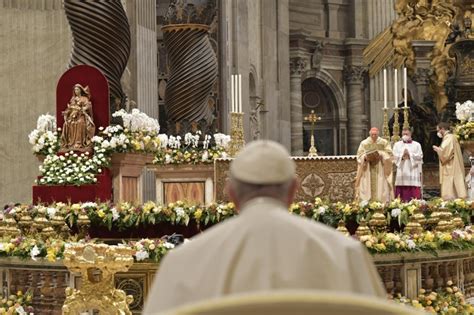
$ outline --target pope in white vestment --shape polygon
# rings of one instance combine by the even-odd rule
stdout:
[[[187,304],[234,294],[291,289],[324,290],[339,292],[350,292],[385,298],[386,294],[371,257],[361,243],[325,225],[288,213],[288,206],[296,192],[295,167],[286,150],[280,145],[271,141],[256,141],[247,145],[232,163],[229,194],[240,211],[239,215],[218,224],[168,253],[160,265],[151,291],[148,296],[143,314],[148,315]],[[275,187],[283,187],[292,193],[270,196]],[[239,184],[247,189],[237,188]]]
[[[422,175],[423,153],[420,143],[412,140],[410,129],[404,129],[402,132],[402,140],[395,143],[393,150],[394,162],[397,168],[395,183],[395,197],[399,197],[403,201],[407,202],[413,199],[421,199],[422,195],[421,191],[422,185]]]

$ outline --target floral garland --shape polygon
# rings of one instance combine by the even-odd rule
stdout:
[[[458,229],[451,232],[435,232],[427,231],[414,235],[403,233],[382,233],[362,236],[358,238],[367,248],[372,254],[381,254],[407,252],[435,252],[441,250],[462,250],[474,248],[474,244],[473,235],[474,231],[470,225],[462,229]]]
[[[29,290],[24,293],[21,291],[19,291],[15,294],[11,294],[8,296],[0,296],[0,315],[15,314],[23,315],[24,314],[33,314],[34,309],[31,305],[33,298],[33,294],[31,290]]]
[[[238,213],[233,203],[211,203],[205,206],[179,201],[163,205],[149,201],[140,205],[124,202],[116,204],[91,202],[70,204],[60,202],[48,205],[11,205],[6,207],[4,212],[13,215],[18,222],[23,214],[27,214],[33,218],[37,216],[38,210],[42,209],[51,218],[57,213],[65,217],[67,223],[72,227],[77,225],[77,219],[80,214],[86,214],[93,224],[111,229],[125,230],[142,224],[151,225],[162,223],[169,223],[173,225],[182,225],[186,226],[193,222],[198,225],[205,225],[214,224],[233,216]],[[352,222],[358,224],[362,218],[368,222],[374,213],[382,208],[387,218],[387,222],[395,222],[402,226],[407,224],[410,218],[418,208],[428,219],[431,214],[441,208],[460,216],[466,225],[471,224],[471,215],[474,209],[474,203],[470,201],[459,199],[444,202],[440,199],[434,199],[428,202],[420,200],[416,200],[406,203],[395,200],[386,205],[377,202],[349,203],[336,202],[336,203],[325,202],[317,197],[314,202],[300,202],[292,204],[289,208],[289,212],[298,215],[303,216],[333,227],[337,227],[339,221],[343,220],[346,224]]]
[[[416,308],[434,314],[446,315],[451,314],[456,314],[463,315],[474,314],[474,307],[466,301],[465,297],[457,286],[454,285],[452,281],[447,281],[447,287],[433,291],[429,291],[421,289],[417,298],[412,300],[401,296],[400,294],[391,298],[396,302]]]
[[[54,262],[64,258],[64,252],[68,244],[79,243],[98,243],[97,240],[71,238],[67,240],[54,238],[44,240],[38,237],[26,237],[20,236],[13,238],[4,238],[0,240],[0,257],[17,257],[23,259],[33,259],[31,260],[45,259],[50,262]],[[159,262],[169,250],[173,249],[175,245],[163,239],[142,239],[138,241],[123,241],[123,245],[128,246],[134,250],[134,257],[135,261],[148,261]]]

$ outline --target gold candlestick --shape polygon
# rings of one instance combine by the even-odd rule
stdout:
[[[243,118],[244,112],[231,112],[231,140],[229,148],[229,154],[233,157],[244,147],[245,143],[244,136],[243,122]]]
[[[308,157],[316,157],[318,156],[316,146],[315,148],[314,130],[315,122],[321,120],[321,117],[317,116],[314,111],[315,110],[311,110],[311,114],[304,118],[305,121],[309,121],[311,124],[311,135],[309,152]]]
[[[382,138],[387,139],[385,140],[390,141],[390,134],[388,122],[388,108],[384,107],[383,112],[384,110],[383,127],[383,134]]]
[[[399,109],[400,108],[396,107],[394,109],[394,118],[393,131],[392,138],[391,138],[393,143],[398,142],[400,139],[400,134],[399,115]]]
[[[404,112],[404,118],[403,127],[404,129],[408,129],[410,128],[409,119],[409,114],[408,110],[409,108],[408,106],[404,106],[403,108]]]

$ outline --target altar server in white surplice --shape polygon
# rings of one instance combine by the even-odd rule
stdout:
[[[239,215],[220,223],[170,252],[161,263],[151,291],[148,296],[143,314],[148,315],[187,304],[234,294],[288,289],[327,290],[341,292],[349,292],[385,298],[386,294],[370,255],[361,243],[331,228],[288,212],[288,207],[292,203],[297,187],[295,172],[295,165],[284,147],[274,141],[255,141],[247,145],[231,164],[228,191],[230,197],[240,211]]]
[[[399,197],[403,201],[407,202],[413,199],[421,199],[422,175],[423,153],[420,143],[412,140],[412,131],[408,128],[404,128],[402,132],[402,140],[395,143],[393,148],[394,162],[397,168],[395,183],[395,197]]]

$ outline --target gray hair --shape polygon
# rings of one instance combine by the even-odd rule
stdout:
[[[243,182],[233,178],[230,178],[230,184],[237,200],[243,202],[258,197],[269,197],[277,199],[285,202],[294,179],[288,181],[280,184],[254,184]]]

